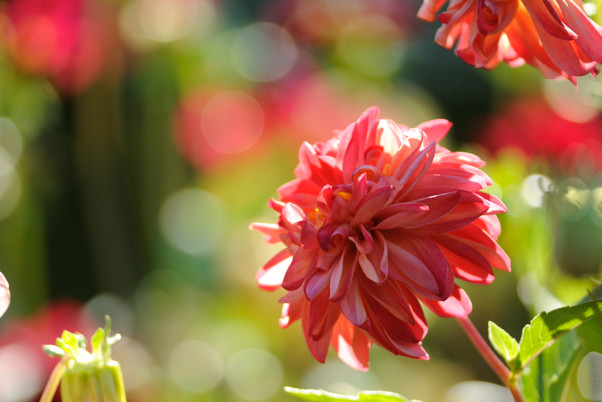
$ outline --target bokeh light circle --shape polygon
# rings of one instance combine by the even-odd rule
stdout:
[[[40,355],[34,352],[28,345],[18,343],[14,343],[0,348],[0,371],[2,374],[0,377],[0,394],[3,401],[25,401],[32,400],[41,390],[45,381],[46,381],[43,362],[39,358]]]
[[[400,39],[401,33],[399,27],[390,19],[382,15],[374,15],[366,17],[358,18],[349,22],[342,30],[337,41],[337,50],[345,62],[357,71],[373,76],[387,76],[398,69],[402,61],[403,53]]]
[[[599,99],[597,99],[593,88],[596,84],[594,80],[586,79],[579,80],[579,91],[567,80],[544,80],[543,93],[548,104],[558,115],[569,121],[577,123],[585,123],[597,117],[599,113],[599,109],[602,105]]]
[[[100,323],[104,322],[104,316],[108,314],[111,318],[113,328],[119,328],[118,332],[123,336],[128,336],[133,335],[135,331],[134,314],[132,310],[126,302],[126,301],[115,295],[108,293],[102,293],[97,295],[87,302],[85,306],[86,311],[88,312]]]
[[[9,119],[4,117],[0,117],[0,175],[4,175],[13,169],[22,151],[22,140],[20,132],[14,123]]]
[[[174,348],[170,356],[169,367],[169,371],[172,378],[179,387],[185,390],[196,393],[200,393],[208,391],[215,387],[221,380],[223,373],[223,364],[221,356],[212,346],[204,342],[196,340],[189,340],[181,343]]]
[[[228,154],[241,152],[249,148],[258,140],[262,133],[264,125],[264,113],[258,102],[248,94],[237,91],[230,91],[217,94],[208,101],[201,114],[201,129],[204,137],[211,147],[220,152]]]
[[[124,385],[129,396],[136,400],[152,400],[152,398],[157,391],[157,379],[159,370],[154,360],[147,349],[139,342],[133,338],[123,337],[111,348],[112,358],[120,363],[124,380]],[[118,332],[121,333],[121,327]]]
[[[583,396],[591,400],[598,400],[602,399],[602,354],[595,352],[590,352],[583,359],[579,366],[577,377],[577,381],[579,389]]]
[[[457,384],[448,389],[443,400],[446,402],[479,402],[486,400],[489,402],[507,402],[512,401],[512,396],[507,388],[501,386],[496,384],[480,381],[466,381]]]
[[[552,182],[548,177],[540,174],[532,174],[523,180],[521,187],[521,194],[526,203],[532,207],[542,207],[544,198],[546,192],[551,190]]]
[[[297,60],[298,54],[297,46],[287,31],[281,26],[266,22],[258,22],[250,25],[240,30],[236,36],[232,49],[232,56],[234,67],[240,75],[250,80],[258,82],[270,82],[281,78],[289,72]]]
[[[189,33],[196,22],[199,11],[198,1],[194,0],[140,0],[139,6],[139,23],[144,33],[151,39],[160,42],[170,42],[179,39]]]
[[[222,201],[213,194],[203,190],[194,188],[186,188],[178,191],[168,197],[163,204],[160,211],[159,221],[162,234],[171,245],[182,252],[193,255],[201,255],[210,250],[217,244],[223,231],[224,219],[224,207]]]
[[[280,362],[271,354],[267,350],[251,348],[240,351],[230,358],[226,370],[226,380],[229,386],[236,395],[244,400],[250,400],[254,401],[265,400],[281,389],[281,384],[283,376],[283,371]]]

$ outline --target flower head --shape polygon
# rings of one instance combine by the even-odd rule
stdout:
[[[378,117],[378,108],[370,108],[355,122],[326,142],[302,145],[299,154],[300,162],[295,171],[297,178],[279,187],[279,200],[270,199],[269,206],[279,214],[278,224],[252,224],[251,228],[266,234],[267,242],[284,244],[285,248],[273,257],[257,274],[258,285],[268,291],[283,287],[288,293],[280,300],[284,304],[280,325],[285,327],[300,319],[309,349],[317,360],[324,362],[331,343],[344,363],[358,369],[368,369],[369,347],[373,342],[396,354],[422,359],[429,358],[421,344],[428,327],[420,302],[442,317],[465,317],[471,310],[471,302],[463,290],[454,283],[456,278],[475,283],[488,284],[494,279],[492,267],[509,270],[509,259],[496,242],[500,229],[496,214],[506,211],[504,205],[493,196],[480,192],[492,182],[479,168],[485,163],[472,154],[448,151],[437,143],[452,125],[444,120],[432,120],[412,129]]]
[[[111,358],[111,346],[121,339],[119,333],[110,337],[111,322],[109,316],[105,316],[106,320],[105,328],[98,328],[91,338],[92,352],[87,350],[87,341],[84,335],[64,330],[61,337],[56,339],[56,345],[44,345],[43,349],[50,356],[60,356],[61,360],[54,369],[40,400],[44,402],[51,401],[60,380],[61,396],[62,401],[91,401],[122,402],[126,401],[125,391],[120,364]]]
[[[598,71],[597,63],[602,63],[602,29],[586,15],[580,0],[450,0],[446,11],[438,15],[437,19],[443,24],[436,32],[435,42],[449,50],[456,44],[455,53],[465,61],[477,67],[493,68],[501,62],[506,62],[512,66],[517,66],[526,62],[540,69],[546,78],[564,77],[575,83],[577,77],[590,73],[596,75]],[[424,0],[418,14],[419,18],[429,21],[434,21],[436,14],[445,4],[447,0]]]

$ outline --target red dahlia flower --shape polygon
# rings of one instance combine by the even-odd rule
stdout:
[[[585,14],[581,0],[449,0],[449,5],[446,11],[438,15],[438,20],[443,24],[436,33],[435,42],[449,50],[456,44],[456,54],[465,61],[477,67],[492,68],[504,61],[514,67],[526,62],[540,69],[546,78],[564,77],[575,83],[576,77],[591,73],[596,76],[598,69],[597,63],[602,63],[602,29]],[[424,0],[418,14],[419,18],[432,22],[447,0]]]
[[[509,270],[509,259],[496,242],[500,229],[496,214],[506,211],[504,205],[493,196],[480,192],[492,182],[479,168],[485,163],[472,154],[449,151],[437,144],[452,126],[447,120],[435,120],[424,123],[413,129],[377,117],[378,108],[370,108],[357,121],[328,141],[301,145],[300,162],[295,171],[297,178],[279,187],[280,200],[270,200],[269,205],[280,214],[278,224],[251,224],[252,228],[266,234],[268,243],[282,242],[286,247],[269,261],[257,274],[259,286],[270,291],[282,286],[288,292],[280,301],[284,303],[281,326],[286,327],[300,318],[309,349],[317,360],[324,362],[331,343],[345,363],[357,369],[368,369],[370,343],[375,342],[393,353],[420,359],[429,359],[421,343],[427,332],[427,324],[419,301],[441,317],[465,317],[471,312],[471,302],[463,290],[454,283],[456,278],[475,283],[488,284],[494,279],[492,267]]]

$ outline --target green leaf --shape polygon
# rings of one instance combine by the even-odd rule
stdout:
[[[583,344],[588,350],[597,352],[602,354],[602,318],[590,320],[579,327],[578,327],[576,331]]]
[[[336,394],[322,390],[300,389],[288,387],[285,387],[285,391],[290,394],[298,397],[307,401],[329,402],[336,401],[347,401],[370,402],[419,402],[419,401],[407,399],[400,395],[395,393],[383,391],[360,391],[357,396],[349,396]]]
[[[576,332],[572,331],[559,339],[535,358],[523,372],[520,379],[524,397],[529,401],[554,402],[558,402],[566,400],[566,395],[568,384],[568,380],[573,367],[573,364],[581,354],[583,349],[579,342]]]
[[[504,330],[492,321],[489,321],[488,328],[489,339],[494,348],[504,359],[510,366],[519,353],[519,345],[517,340],[515,339]]]
[[[535,317],[523,330],[516,363],[512,369],[514,374],[520,373],[531,361],[545,349],[551,345],[557,338],[582,324],[588,320],[602,315],[602,300],[598,300],[571,306],[564,307],[548,312],[544,312]]]

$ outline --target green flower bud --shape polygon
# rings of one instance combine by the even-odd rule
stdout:
[[[91,361],[87,363],[81,363],[74,360],[70,360],[63,375],[61,383],[61,397],[63,402],[79,402],[83,401],[96,402],[124,402],[126,401],[121,369],[119,363],[113,360],[105,361]]]
[[[85,337],[81,334],[64,331],[61,337],[57,338],[56,345],[45,345],[44,349],[50,356],[61,356],[62,358],[53,372],[42,396],[41,402],[51,401],[60,380],[61,396],[63,402],[126,402],[126,398],[121,369],[119,363],[111,359],[110,352],[110,346],[120,339],[120,335],[110,336],[110,319],[107,315],[105,328],[99,328],[91,338],[92,352],[87,350]]]

